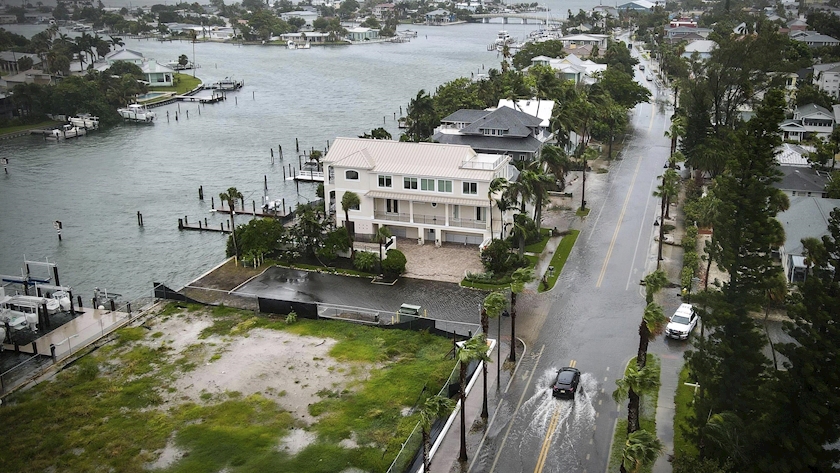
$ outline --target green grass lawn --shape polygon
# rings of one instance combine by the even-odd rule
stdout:
[[[607,472],[611,473],[619,471],[622,450],[627,439],[627,420],[626,407],[622,411],[622,415],[617,421]],[[658,388],[652,392],[641,395],[640,423],[641,429],[656,433],[656,409],[658,402]],[[658,357],[652,354],[648,353],[646,366],[654,371],[657,379],[660,377],[660,365]],[[653,468],[652,464],[640,469],[640,473],[651,473]],[[615,387],[611,387],[606,391],[611,395]],[[627,363],[635,363],[635,356]],[[627,401],[621,401],[626,406]]]
[[[167,344],[155,349],[151,341],[164,335],[142,327],[120,329],[115,340],[78,360],[50,381],[11,396],[4,405],[0,436],[16,439],[0,451],[0,463],[5,471],[101,471],[142,472],[171,438],[186,454],[162,472],[220,471],[237,472],[287,471],[304,472],[335,472],[354,467],[363,471],[385,471],[418,420],[418,414],[403,416],[403,410],[429,394],[438,392],[454,366],[448,355],[452,341],[423,332],[388,330],[334,321],[301,320],[288,326],[282,320],[256,316],[251,312],[220,307],[212,310],[212,323],[200,336],[246,337],[254,327],[337,340],[328,355],[350,366],[371,366],[368,376],[350,391],[327,390],[311,401],[308,411],[318,419],[308,428],[318,439],[294,456],[278,448],[280,441],[292,428],[301,426],[281,404],[259,393],[246,396],[237,392],[203,396],[199,403],[177,395],[172,381],[196,366]],[[201,306],[171,304],[157,317],[186,317],[207,309]],[[352,437],[357,447],[340,446],[339,441]],[[193,360],[199,363],[212,362],[212,358]],[[167,393],[172,400],[164,404]]]
[[[192,90],[202,83],[201,79],[194,77],[191,75],[179,73],[175,73],[175,78],[177,83],[175,86],[159,87],[149,87],[149,91],[162,92],[175,92],[179,95],[181,95]]]
[[[550,265],[554,267],[553,275],[545,277],[548,283],[548,287],[544,289],[540,283],[540,291],[549,290],[553,288],[564,266],[580,232],[577,230],[571,230],[568,234],[564,236],[556,249],[551,261]]]
[[[584,217],[589,215],[591,209],[589,208],[583,209],[582,211],[579,207],[574,214],[579,217]]]
[[[62,124],[64,122],[49,120],[41,122],[26,125],[22,125],[0,128],[0,136],[19,132],[32,129],[42,129]]]
[[[524,251],[531,253],[539,254],[543,252],[550,238],[551,234],[551,230],[547,228],[540,229],[541,240],[526,246]]]

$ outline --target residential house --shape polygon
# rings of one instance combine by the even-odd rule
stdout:
[[[717,43],[711,40],[697,40],[699,41],[694,41],[686,45],[684,52],[681,56],[687,59],[689,59],[696,53],[701,61],[705,61],[709,59],[713,50],[717,47]]]
[[[425,14],[426,24],[429,25],[437,26],[449,23],[456,21],[456,17],[454,13],[448,11],[443,9],[437,9],[432,11]]]
[[[669,43],[674,44],[684,41],[689,43],[707,39],[712,30],[708,28],[681,26],[669,26],[664,28],[664,40]]]
[[[327,212],[334,212],[337,226],[344,225],[344,212],[339,205],[345,192],[356,192],[361,202],[358,208],[348,210],[349,219],[356,234],[373,235],[381,227],[387,227],[394,236],[416,239],[420,245],[427,241],[478,244],[488,241],[504,227],[501,216],[488,195],[491,181],[495,178],[509,178],[509,156],[478,153],[468,146],[447,144],[402,142],[354,138],[336,138],[323,160],[328,175],[325,185],[325,204]]]
[[[676,18],[672,19],[669,23],[669,28],[676,28],[680,27],[697,28],[697,21],[691,18],[680,17],[682,18]]]
[[[372,40],[379,39],[379,30],[375,30],[370,28],[362,27],[355,27],[347,30],[346,38],[350,41],[367,41]]]
[[[615,7],[607,5],[598,5],[592,8],[593,13],[600,13],[603,18],[609,18],[607,17],[616,18],[619,16],[618,11]]]
[[[0,15],[0,24],[16,24],[17,22],[17,17],[16,15],[8,14],[4,14]]]
[[[437,143],[465,145],[472,147],[476,152],[492,154],[506,154],[517,160],[531,160],[538,154],[544,144],[553,136],[543,124],[543,119],[519,110],[503,106],[492,110],[479,110],[461,109],[442,119],[432,138]]]
[[[0,118],[10,119],[14,117],[14,113],[17,108],[11,95],[0,93]]]
[[[835,123],[835,118],[834,113],[818,105],[812,103],[800,106],[794,111],[793,120],[798,121],[803,127],[806,134],[812,134],[822,138],[828,138],[833,130]]]
[[[652,11],[656,5],[656,3],[645,0],[635,0],[630,2],[615,6],[618,11],[624,10],[639,11],[639,12],[648,11]]]
[[[597,82],[597,75],[606,70],[607,65],[596,63],[590,60],[583,60],[574,54],[570,54],[566,56],[558,59],[545,56],[539,56],[532,58],[532,65],[541,65],[550,67],[555,70],[558,78],[572,81],[576,84],[582,83],[587,84],[592,84]]]
[[[564,47],[581,46],[586,45],[598,47],[599,51],[606,51],[608,45],[607,42],[610,35],[600,34],[576,34],[572,35],[568,35],[557,39],[562,42]]]
[[[834,62],[836,63],[814,64],[813,69],[812,84],[823,91],[835,98],[840,97],[840,62]]]
[[[783,271],[789,283],[804,281],[807,274],[807,266],[805,260],[805,252],[801,240],[805,238],[820,238],[828,233],[828,220],[832,211],[840,206],[840,199],[831,199],[812,196],[799,196],[790,198],[790,207],[776,216],[785,231],[785,242],[779,249]]]
[[[840,45],[840,41],[830,36],[821,34],[815,31],[803,31],[791,31],[789,35],[791,39],[802,42],[813,48],[818,48],[828,46],[832,47],[835,46]]]
[[[25,57],[32,59],[32,68],[36,68],[40,69],[42,62],[40,58],[37,54],[23,53],[11,51],[2,51],[0,54],[0,70],[9,73],[19,73],[20,69],[18,65],[19,60]]]
[[[287,42],[291,40],[296,44],[303,44],[307,42],[314,44],[324,44],[330,41],[331,33],[313,32],[309,32],[287,33],[279,35],[281,40]]]
[[[818,171],[810,167],[796,166],[779,166],[779,170],[784,174],[781,181],[773,184],[773,186],[781,190],[790,197],[802,196],[827,198],[825,188],[830,179],[828,173],[824,172]]]
[[[383,3],[376,5],[372,8],[372,12],[375,17],[380,20],[383,20],[393,15],[395,7],[395,3]]]
[[[808,159],[808,154],[815,152],[815,148],[812,146],[805,146],[789,143],[783,143],[780,147],[776,149],[776,161],[780,166],[791,167],[810,167],[810,162]]]
[[[121,49],[112,52],[105,56],[104,59],[98,61],[94,64],[94,68],[100,71],[104,71],[118,61],[133,63],[139,67],[146,77],[146,81],[152,86],[173,86],[175,70],[158,63],[152,59],[145,58],[141,53],[127,49]]]
[[[799,17],[786,23],[786,26],[789,31],[808,31],[808,25],[806,19],[801,17]]]
[[[53,79],[51,75],[39,69],[31,69],[12,75],[7,75],[0,77],[0,88],[7,90],[11,90],[15,85],[27,83],[32,84],[48,85],[53,84]]]

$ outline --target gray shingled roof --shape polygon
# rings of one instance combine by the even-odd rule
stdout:
[[[505,136],[512,137],[526,137],[531,135],[534,128],[539,128],[542,120],[522,112],[507,107],[497,108],[497,109],[474,121],[468,126],[461,130],[461,134],[479,134],[483,135],[482,129],[496,129],[505,131]]]
[[[810,192],[822,194],[828,181],[828,176],[818,172],[811,168],[796,166],[779,166],[779,169],[784,175],[781,181],[774,184],[776,188],[787,191],[806,192]]]
[[[461,109],[442,119],[441,122],[446,123],[457,123],[455,122],[471,123],[490,113],[485,110]]]
[[[840,206],[840,199],[831,199],[816,197],[791,197],[789,209],[778,214],[777,218],[785,231],[786,240],[784,246],[785,252],[790,255],[803,255],[801,240],[808,237],[819,238],[824,235],[828,234],[828,219],[832,210]]]
[[[448,144],[467,145],[480,152],[497,153],[511,152],[526,153],[536,153],[543,144],[533,136],[521,137],[505,137],[478,135],[465,135],[442,133],[438,133],[433,136],[433,141],[440,143]]]

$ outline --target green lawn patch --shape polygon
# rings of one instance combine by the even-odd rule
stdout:
[[[591,209],[589,208],[582,209],[578,208],[575,213],[576,216],[580,217],[584,217],[589,215]]]
[[[497,284],[485,283],[470,281],[463,279],[460,284],[462,287],[466,287],[476,289],[492,291],[495,290],[508,288],[510,284],[509,283],[501,284]]]
[[[162,92],[176,92],[176,94],[181,95],[186,93],[196,88],[202,83],[201,79],[192,76],[187,74],[175,73],[175,77],[176,85],[172,86],[156,87],[149,87],[149,91]]]
[[[0,462],[6,471],[96,471],[143,472],[171,440],[185,454],[162,472],[227,471],[233,473],[259,471],[334,472],[351,468],[363,471],[385,471],[418,421],[418,414],[404,416],[403,411],[432,393],[438,392],[453,368],[451,340],[421,332],[383,329],[334,321],[301,320],[288,326],[283,318],[267,318],[221,306],[199,315],[191,308],[170,304],[161,319],[183,317],[188,321],[209,317],[213,324],[204,333],[224,337],[246,336],[252,328],[287,331],[296,334],[336,340],[328,355],[336,370],[365,370],[366,374],[347,385],[325,390],[309,406],[318,419],[306,428],[317,435],[317,440],[295,455],[277,447],[290,429],[303,427],[281,403],[260,393],[247,395],[239,392],[202,393],[198,402],[179,395],[174,386],[188,365],[203,366],[224,348],[217,343],[198,342],[179,351],[159,339],[158,332],[141,327],[120,329],[114,341],[85,356],[47,382],[10,396],[4,404],[0,435],[16,439],[0,451]],[[352,437],[359,447],[342,447],[338,442]]]
[[[695,416],[694,409],[694,398],[695,388],[691,386],[686,386],[685,382],[695,382],[691,377],[688,366],[683,366],[679,376],[679,381],[674,399],[675,405],[674,428],[674,452],[676,452],[681,456],[685,456],[697,458],[699,454],[696,444],[687,438],[687,433],[692,430],[692,422]]]
[[[554,267],[553,275],[546,276],[546,280],[548,284],[547,288],[543,289],[542,284],[540,284],[540,292],[553,288],[564,266],[580,232],[577,230],[570,230],[568,234],[564,236],[556,249],[551,261],[550,266]]]
[[[525,246],[525,251],[531,253],[539,254],[543,252],[551,236],[551,230],[547,228],[540,228],[540,234],[541,238],[540,241]]]
[[[0,128],[0,136],[8,134],[12,134],[32,129],[43,129],[52,127],[63,124],[63,122],[51,120],[25,125],[20,125]]]
[[[621,454],[625,443],[627,439],[627,426],[626,407],[617,421],[611,452],[610,452],[608,472],[618,472],[620,464]],[[656,409],[658,402],[658,388],[649,393],[641,395],[640,422],[641,429],[656,433]],[[660,376],[660,363],[658,357],[648,352],[646,366],[654,371],[658,379]],[[639,473],[651,473],[653,468],[652,464],[641,469]],[[636,358],[634,357],[628,362],[627,367],[631,363],[635,363]],[[609,388],[606,392],[611,395],[614,388]],[[621,401],[626,406],[627,401]]]

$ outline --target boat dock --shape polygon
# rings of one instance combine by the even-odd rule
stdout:
[[[215,103],[226,100],[226,94],[218,92],[215,89],[210,97],[205,96],[189,95],[177,95],[172,98],[185,102],[198,102],[202,104],[206,104]]]
[[[178,219],[178,230],[185,230],[202,231],[224,233],[231,233],[229,222],[227,229],[224,222],[220,222],[220,227],[218,228],[209,226],[206,218],[202,226],[202,222],[199,218],[198,225],[190,224],[189,223],[186,215],[183,219],[181,218]]]
[[[285,178],[288,181],[294,181],[317,182],[324,182],[324,171],[301,170],[291,169],[291,175]]]

